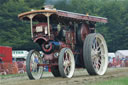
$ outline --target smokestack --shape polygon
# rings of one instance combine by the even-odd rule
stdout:
[[[42,9],[45,10],[43,9],[48,10],[56,10],[53,5],[46,5],[41,8]]]

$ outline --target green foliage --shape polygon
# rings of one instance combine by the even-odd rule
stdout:
[[[34,9],[40,9],[42,6],[43,8],[44,0],[25,0],[25,1],[27,5],[28,6],[32,9],[36,8]]]
[[[97,28],[97,32],[99,32],[104,35],[104,36],[107,41],[109,51],[115,51],[119,49],[128,49],[128,7],[128,1],[126,0],[61,0],[58,2],[54,3],[54,4],[57,9],[69,11],[86,14],[87,12],[89,15],[105,17],[108,18],[108,23],[106,24],[97,23],[96,28]],[[31,49],[36,47],[39,48],[32,42],[30,32],[30,27],[28,23],[24,22],[19,20],[17,16],[18,14],[23,12],[28,11],[32,9],[40,9],[44,4],[45,0],[0,0],[0,9],[1,7],[0,14],[0,45],[8,46],[12,46],[14,50],[15,49]]]
[[[8,1],[3,3],[1,7],[0,14],[0,37],[1,35],[0,40],[0,45],[7,46],[12,46],[14,50],[15,49],[32,49],[33,45],[34,45],[32,39],[31,41],[30,28],[29,24],[25,23],[26,22],[21,21],[18,19],[18,15],[19,13],[31,10],[31,6],[33,6],[33,8],[40,7],[42,7],[43,3],[43,2],[44,0],[41,1],[42,3],[38,4],[38,6],[33,4],[35,3],[31,0],[8,0]],[[39,3],[40,0],[36,0],[35,2]],[[26,2],[29,1],[29,3]]]

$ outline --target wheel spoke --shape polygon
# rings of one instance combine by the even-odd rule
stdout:
[[[68,53],[66,51],[65,55],[66,53],[66,60],[68,60]]]
[[[94,61],[96,57],[94,56],[92,56],[92,61]]]
[[[67,71],[68,66],[65,66],[64,68],[64,72],[67,76],[68,74],[68,69]]]
[[[101,64],[101,59],[98,57],[96,57],[93,61],[93,66],[97,72],[100,68]]]
[[[101,54],[100,57],[101,55],[101,59],[105,59],[105,54]]]
[[[33,64],[34,62],[34,56],[32,54],[31,61]]]
[[[94,67],[97,72],[98,70],[98,64],[95,62],[94,61],[93,67]]]
[[[97,54],[100,54],[101,53],[101,49],[99,49],[98,51],[97,49]]]
[[[68,66],[66,70],[67,72],[67,76],[69,74],[70,70],[70,66]]]
[[[103,44],[102,41],[97,47],[96,49],[98,50]]]
[[[95,45],[96,43],[95,49],[96,49],[98,45],[97,46],[98,41],[97,43],[97,38],[96,36]]]
[[[96,48],[95,45],[96,47],[95,41],[93,45],[92,44],[92,48],[95,52]]]
[[[95,51],[96,50],[92,49],[91,54],[91,56],[94,56],[95,55]]]

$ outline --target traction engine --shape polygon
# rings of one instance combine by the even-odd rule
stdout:
[[[82,14],[64,11],[55,9],[50,6],[44,6],[46,7],[40,10],[35,10],[19,14],[18,17],[22,20],[30,21],[31,30],[31,34],[33,41],[39,45],[42,50],[43,54],[40,54],[40,52],[36,50],[31,50],[28,55],[27,57],[26,64],[26,70],[29,78],[32,79],[40,79],[42,76],[43,71],[45,66],[49,66],[51,69],[52,74],[56,77],[59,77],[70,78],[73,76],[75,68],[85,68],[91,76],[92,75],[102,75],[106,72],[108,61],[107,52],[108,54],[106,42],[101,34],[95,32],[95,24],[98,22],[107,23],[107,19],[106,18],[93,16]]]

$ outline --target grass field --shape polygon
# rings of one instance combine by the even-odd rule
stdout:
[[[27,73],[24,73],[20,74],[12,74],[4,75],[0,75],[0,78],[3,79],[9,78],[18,77],[27,76]],[[49,72],[43,72],[43,74],[49,74]]]
[[[0,75],[0,78],[5,79],[3,78],[7,78],[16,77],[28,75],[25,73],[23,74],[12,74],[4,75]]]
[[[109,80],[98,81],[94,83],[90,83],[89,85],[128,85],[128,77],[119,77],[121,78],[116,78]]]

